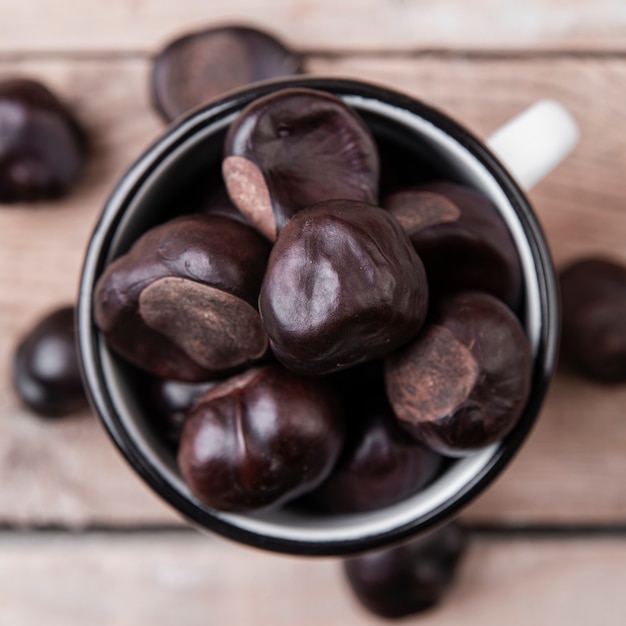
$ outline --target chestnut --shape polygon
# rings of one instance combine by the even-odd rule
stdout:
[[[166,121],[170,121],[223,93],[254,82],[301,73],[301,58],[272,35],[255,28],[233,25],[200,30],[177,38],[168,44],[154,59],[151,80],[152,102],[156,110]]]
[[[371,382],[357,394],[352,390],[344,396],[347,424],[346,442],[338,462],[332,473],[316,490],[305,496],[305,500],[319,510],[335,513],[353,513],[374,510],[397,502],[420,491],[435,477],[442,466],[443,457],[418,443],[399,426],[386,398],[381,374],[380,381]],[[349,368],[348,372],[358,368]]]
[[[65,194],[76,182],[86,159],[86,135],[73,114],[47,87],[38,81],[22,78],[0,80],[0,203],[32,202],[55,199]]]
[[[383,207],[393,215],[400,223],[405,232],[411,237],[423,230],[433,226],[458,221],[461,216],[460,208],[443,194],[418,188],[411,188],[397,191],[385,197]]]
[[[444,455],[461,456],[500,440],[510,432],[524,409],[530,390],[532,359],[529,343],[518,319],[503,303],[491,295],[479,292],[465,292],[449,298],[416,339],[386,359],[385,376],[387,395],[400,424],[419,441]]]
[[[448,218],[429,227],[420,228],[410,234],[410,238],[425,267],[433,300],[437,300],[449,294],[467,290],[485,291],[500,299],[515,311],[522,303],[522,270],[516,247],[508,228],[495,207],[485,196],[468,187],[446,181],[434,181],[385,197],[383,207],[393,212],[402,204],[406,207],[410,202],[412,193],[414,203],[423,202],[424,194],[428,194],[430,204],[435,207],[448,206]],[[458,217],[454,219],[450,203],[458,209]]]
[[[381,208],[356,201],[336,200],[323,202],[300,211],[285,225],[272,249],[259,296],[259,311],[269,337],[271,350],[283,364],[297,373],[315,375],[330,373],[389,353],[408,341],[421,329],[427,311],[428,291],[424,269],[408,238],[395,218]]]
[[[232,124],[226,136],[222,169],[224,180],[232,200],[253,226],[272,241],[295,213],[308,206],[325,200],[344,199],[376,204],[378,199],[379,159],[375,141],[368,127],[356,112],[337,97],[328,93],[304,88],[291,88],[277,91],[254,101],[244,109]]]
[[[42,317],[20,340],[14,352],[13,365],[13,387],[23,403],[36,413],[45,417],[61,417],[75,412],[87,406],[81,378],[76,344],[74,310],[73,305],[66,305],[51,311]]]
[[[95,322],[104,335],[110,348],[138,367],[163,378],[192,381],[202,381],[247,365],[263,357],[267,351],[267,339],[256,308],[257,298],[269,251],[269,244],[253,229],[239,222],[222,216],[193,214],[179,217],[149,229],[137,240],[129,251],[112,262],[99,278],[94,295]]]
[[[626,383],[626,265],[618,260],[605,257],[585,257],[573,262],[562,270],[559,275],[562,301],[562,357],[582,373],[595,380],[607,383]]]
[[[388,619],[397,618],[419,613],[432,608],[440,603],[453,584],[468,543],[467,531],[455,521],[448,524],[424,536],[400,546],[361,555],[344,560],[343,569],[349,588],[361,605],[372,613]]]
[[[232,202],[224,186],[220,187],[208,196],[201,199],[197,212],[202,214],[211,215],[216,215],[236,220],[248,226],[251,226],[245,217]]]
[[[178,447],[183,427],[188,414],[198,398],[218,384],[218,381],[190,382],[152,377],[142,383],[142,388],[145,392],[146,407],[152,423],[165,442],[175,449]]]
[[[316,487],[331,471],[343,445],[345,420],[340,398],[328,381],[297,376],[278,365],[267,365],[250,369],[220,383],[197,400],[184,425],[178,455],[179,470],[193,494],[206,506],[224,511],[251,511],[276,507]]]

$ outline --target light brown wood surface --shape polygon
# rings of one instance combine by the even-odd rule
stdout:
[[[20,410],[10,387],[10,359],[17,337],[52,306],[75,298],[84,250],[100,210],[116,178],[164,128],[149,106],[147,86],[150,64],[145,60],[86,60],[69,62],[57,60],[0,62],[0,75],[26,74],[47,80],[75,107],[93,137],[93,158],[78,189],[59,205],[5,208],[0,213],[0,380],[3,411],[0,423],[0,449],[11,462],[0,476],[0,520],[9,523],[97,524],[108,523],[168,523],[176,518],[142,487],[119,459],[98,426],[87,419],[55,424],[45,423]],[[626,149],[626,133],[606,131],[626,127],[626,115],[619,102],[626,91],[626,60],[606,62],[553,59],[492,61],[430,59],[422,61],[311,57],[307,66],[315,73],[359,77],[401,89],[429,101],[465,123],[482,138],[537,99],[548,97],[560,100],[574,113],[581,127],[582,141],[571,156],[530,193],[558,265],[585,253],[608,252],[626,261],[626,178],[622,175]],[[556,522],[621,524],[626,522],[626,497],[621,495],[621,477],[626,474],[626,456],[622,454],[626,436],[626,388],[608,388],[561,374],[556,380],[534,434],[506,475],[467,512],[472,520],[484,523],[552,523]],[[79,459],[97,459],[107,479],[96,481],[75,470]],[[51,473],[56,477],[51,486],[40,488]]]
[[[189,533],[140,531],[149,526],[179,527],[184,523],[131,472],[89,412],[58,422],[44,421],[21,407],[11,388],[11,357],[17,340],[37,318],[56,305],[75,300],[83,253],[103,203],[119,175],[164,128],[151,109],[148,94],[150,58],[160,44],[187,28],[241,19],[265,26],[307,53],[306,68],[313,73],[371,80],[410,93],[448,112],[482,138],[539,98],[555,98],[573,111],[583,135],[573,155],[529,193],[559,266],[580,255],[604,251],[626,261],[626,46],[626,4],[613,0],[595,2],[534,0],[526,3],[463,2],[280,2],[256,3],[234,0],[227,11],[218,2],[115,0],[99,3],[0,0],[0,76],[27,75],[42,79],[72,106],[90,134],[92,155],[81,182],[68,198],[51,205],[0,207],[0,526],[7,528],[0,535],[0,624],[36,624],[45,615],[48,624],[171,624],[177,615],[181,624],[381,623],[362,612],[345,592],[334,561],[309,562],[268,555]],[[615,528],[616,534],[603,538],[480,534],[473,544],[456,587],[442,608],[418,621],[423,624],[624,624],[626,604],[622,597],[626,559],[626,495],[622,485],[626,470],[626,387],[604,387],[561,372],[556,377],[540,419],[528,442],[504,475],[462,515],[467,522],[496,529],[529,526]],[[96,526],[117,531],[74,535],[72,529]],[[15,526],[36,529],[23,535],[12,530]],[[52,524],[59,533],[35,530]]]
[[[621,51],[625,48],[626,11],[622,0],[528,0],[521,2],[514,0],[475,0],[470,7],[465,0],[443,0],[439,2],[407,0],[300,0],[293,2],[286,0],[238,0],[225,4],[217,0],[112,0],[106,2],[71,0],[0,0],[0,50],[11,53],[27,51],[151,51],[179,32],[220,23],[244,22],[261,26],[274,32],[292,46],[305,50],[419,50],[430,49],[523,50],[527,49]]]
[[[95,626],[131,626],[157,624],[256,626],[372,626],[389,623],[364,611],[351,595],[337,560],[307,560],[269,555],[194,535],[152,534],[122,536],[93,534],[75,537],[51,534],[40,537],[0,537],[0,605],[4,622],[13,626],[88,624]],[[622,626],[626,615],[626,598],[622,592],[626,578],[626,542],[610,539],[502,539],[478,537],[471,542],[458,571],[457,582],[438,609],[400,620],[400,624],[443,626],[462,624],[468,626],[525,626],[529,624]]]

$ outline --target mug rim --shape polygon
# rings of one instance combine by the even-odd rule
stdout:
[[[96,225],[86,251],[80,283],[77,311],[79,357],[85,388],[91,404],[116,446],[137,474],[164,500],[193,524],[249,546],[282,553],[312,556],[340,556],[378,548],[405,540],[421,531],[429,530],[449,520],[487,488],[510,462],[534,426],[555,368],[559,334],[559,299],[554,267],[546,239],[529,201],[514,179],[486,145],[463,126],[444,113],[420,100],[387,87],[352,79],[302,76],[285,78],[257,83],[229,93],[189,113],[169,126],[161,135],[126,171],[109,196]],[[209,124],[221,121],[239,111],[250,102],[275,90],[289,87],[298,87],[322,90],[343,98],[354,97],[380,101],[426,120],[462,146],[493,178],[516,214],[531,252],[539,293],[541,317],[529,402],[511,433],[500,442],[488,461],[459,491],[418,519],[378,534],[350,539],[306,541],[255,532],[230,523],[222,517],[201,509],[170,485],[161,472],[141,451],[118,414],[106,383],[98,329],[93,322],[92,298],[94,285],[107,264],[111,244],[132,200],[152,173],[167,157]]]

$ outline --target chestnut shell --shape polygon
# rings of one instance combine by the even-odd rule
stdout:
[[[532,357],[528,340],[519,321],[506,305],[491,295],[480,292],[464,292],[446,300],[437,313],[416,339],[386,359],[385,374],[387,395],[401,426],[421,442],[444,455],[462,456],[502,439],[513,429],[525,406],[530,392],[532,369]]]
[[[85,132],[69,109],[44,85],[38,81],[21,78],[0,81],[0,203],[32,202],[56,199],[68,192],[78,178],[83,168],[87,153],[87,144]]]
[[[443,457],[418,443],[400,427],[386,398],[381,374],[379,381],[367,381],[362,389],[344,389],[342,394],[346,408],[348,429],[344,448],[335,468],[328,478],[315,490],[305,498],[306,502],[323,511],[335,513],[353,513],[373,510],[395,503],[420,491],[435,477],[442,466]],[[363,366],[344,371],[349,372]]]
[[[343,564],[344,573],[350,589],[362,605],[371,612],[382,617],[393,619],[423,612],[439,604],[453,584],[468,542],[467,531],[455,521],[417,539],[396,547],[365,554],[345,560]]]
[[[380,166],[376,143],[369,128],[354,109],[345,104],[340,98],[325,92],[301,88],[282,89],[254,101],[244,109],[230,127],[224,145],[223,176],[233,202],[264,235],[273,241],[290,218],[301,209],[326,200],[345,199],[377,204]]]
[[[433,299],[438,299],[457,292],[469,290],[485,291],[505,302],[510,308],[517,310],[521,304],[523,294],[521,265],[514,241],[502,217],[487,198],[471,188],[446,181],[436,181],[414,188],[419,191],[439,195],[456,206],[460,212],[458,219],[420,230],[409,237],[425,266]]]
[[[316,487],[332,470],[342,446],[345,429],[345,419],[340,398],[326,380],[299,377],[276,364],[252,369],[222,382],[197,400],[184,425],[178,455],[181,473],[195,496],[207,506],[224,511],[250,511],[277,507]]]
[[[562,270],[559,275],[562,304],[562,331],[561,352],[563,359],[585,375],[597,381],[608,383],[626,382],[626,266],[615,259],[604,257],[590,257],[577,260]]]
[[[196,31],[179,37],[172,41],[155,56],[151,78],[152,100],[154,108],[166,121],[170,121],[224,93],[254,82],[301,73],[301,58],[273,35],[255,28],[239,25],[230,25]]]
[[[270,339],[270,345],[277,358],[291,370],[304,374],[327,374],[389,353],[412,338],[422,326],[427,312],[428,290],[423,265],[398,222],[387,212],[377,207],[356,201],[339,200],[320,203],[299,212],[286,224],[271,252],[259,297],[259,311]]]
[[[231,367],[207,367],[168,336],[159,330],[166,323],[148,325],[141,308],[142,296],[165,279],[178,278],[200,289],[204,286],[214,288],[245,303],[252,315],[256,315],[256,303],[269,249],[268,243],[252,229],[233,219],[215,215],[185,215],[156,226],[142,235],[127,253],[119,257],[106,268],[98,281],[94,295],[94,312],[96,324],[104,334],[109,346],[134,365],[163,378],[192,381],[210,380],[220,374],[230,372]],[[171,328],[185,339],[193,339],[187,327]],[[237,319],[226,319],[223,332],[227,333],[229,324],[236,328]],[[242,367],[260,356],[251,355],[240,362]],[[182,307],[184,303],[174,299],[170,305]],[[199,336],[197,344],[208,343]]]
[[[67,305],[51,311],[39,320],[20,340],[15,350],[13,361],[13,386],[20,399],[34,412],[45,417],[62,417],[86,407],[87,403],[81,379],[75,334],[74,306]]]

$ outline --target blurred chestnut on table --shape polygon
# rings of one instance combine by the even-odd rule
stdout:
[[[86,135],[73,113],[44,85],[38,81],[22,78],[0,80],[0,203],[34,202],[59,198],[69,191],[76,181],[83,168],[87,154]]]
[[[585,375],[595,380],[608,383],[626,383],[626,265],[616,260],[603,257],[580,258],[559,272],[562,304],[562,326],[561,351],[564,361],[568,362]]]
[[[269,244],[253,229],[229,218],[209,215],[189,215],[176,218],[152,228],[137,239],[131,249],[108,265],[97,284],[94,299],[95,321],[112,349],[140,368],[164,378],[192,381],[207,380],[250,364],[263,357],[267,351],[267,338],[256,307],[259,290],[269,252]]]
[[[342,448],[345,431],[345,417],[341,400],[331,385],[323,379],[299,377],[276,364],[250,369],[226,380],[198,398],[184,425],[178,455],[179,468],[193,494],[207,506],[224,511],[249,511],[276,507],[314,488],[330,473]]]
[[[75,331],[74,307],[70,304],[46,313],[20,340],[15,351],[13,361],[13,387],[23,403],[36,413],[45,417],[63,417],[86,407],[87,403],[83,388],[78,360]]]
[[[532,359],[529,343],[519,321],[506,305],[492,296],[479,292],[465,292],[447,299],[416,339],[387,358],[385,375],[388,398],[401,425],[419,441],[444,455],[461,456],[500,440],[511,431],[525,407],[530,390]]]
[[[301,72],[301,57],[272,35],[255,28],[237,25],[231,25],[204,29],[178,37],[157,54],[154,60],[151,79],[152,101],[155,108],[166,121],[170,121],[224,93],[257,81],[288,76]]]
[[[423,612],[439,604],[452,586],[467,545],[467,533],[458,523],[452,522],[422,537],[397,547],[364,554],[345,560],[343,564],[344,572],[350,589],[360,603],[371,612],[384,618],[393,619]]]
[[[224,148],[223,175],[230,197],[252,225],[272,241],[295,213],[304,208],[323,201],[339,199],[377,204],[380,165],[375,141],[369,128],[356,112],[337,97],[324,92],[301,88],[292,88],[278,91],[254,101],[241,112],[228,131]]]
[[[383,209],[357,201],[338,200],[319,203],[296,213],[282,230],[272,249],[259,297],[259,311],[270,340],[271,349],[278,359],[289,368],[301,374],[326,374],[390,353],[416,335],[425,320],[428,303],[428,290],[423,266],[398,221]]]

